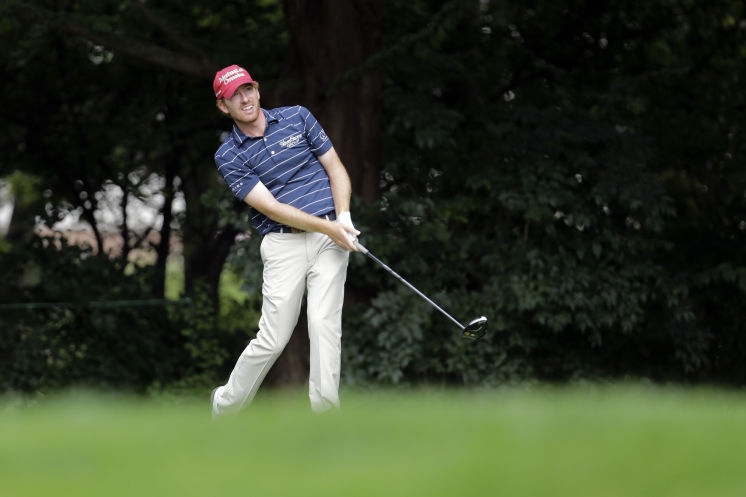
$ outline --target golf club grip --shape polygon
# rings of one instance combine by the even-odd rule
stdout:
[[[366,255],[370,254],[369,253],[369,250],[364,246],[356,240],[353,242],[357,250]]]

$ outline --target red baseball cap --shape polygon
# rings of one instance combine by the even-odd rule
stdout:
[[[231,65],[217,72],[213,84],[214,93],[217,99],[224,98],[231,98],[235,92],[237,88],[245,84],[255,83],[251,77],[247,70],[237,65]]]

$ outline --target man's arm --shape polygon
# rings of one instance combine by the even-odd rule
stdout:
[[[271,219],[284,225],[307,231],[320,232],[326,234],[338,245],[346,250],[355,251],[356,249],[346,232],[359,236],[360,232],[339,223],[313,216],[287,204],[279,202],[266,187],[263,183],[259,182],[244,198],[244,202]]]
[[[346,170],[334,148],[333,147],[317,158],[326,171],[330,181],[332,195],[337,216],[346,211],[350,211],[351,184],[350,179]]]

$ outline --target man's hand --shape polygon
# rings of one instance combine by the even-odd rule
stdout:
[[[356,241],[357,237],[360,233],[354,226],[351,219],[351,214],[349,211],[341,212],[337,218],[338,222],[351,229],[352,230],[347,230],[350,238],[352,242]]]
[[[351,251],[355,251],[357,250],[354,243],[360,233],[353,225],[349,211],[345,211],[337,217],[337,222],[331,222],[332,226],[328,234],[336,244],[345,249]]]

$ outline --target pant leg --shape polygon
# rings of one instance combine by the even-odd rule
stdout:
[[[266,375],[287,344],[296,325],[300,310],[305,287],[306,274],[308,265],[303,235],[271,233],[264,237],[261,244],[261,255],[264,266],[262,287],[263,301],[258,333],[240,355],[226,385],[217,389],[214,405],[217,409],[216,414],[239,410],[246,402],[250,403]]]
[[[317,412],[339,407],[339,398],[338,394],[341,364],[341,323],[345,284],[349,253],[339,247],[326,235],[312,233],[316,255],[309,271],[307,284],[308,294],[308,303],[307,307],[310,350],[309,395],[312,409]]]

